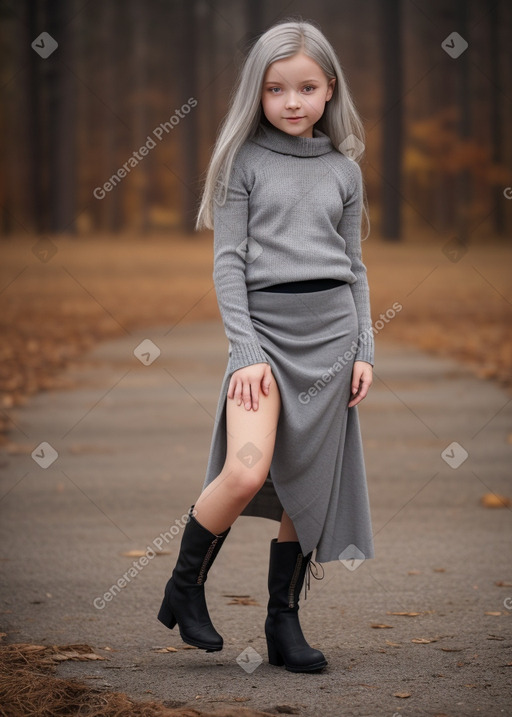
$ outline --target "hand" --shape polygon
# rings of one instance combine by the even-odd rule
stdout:
[[[260,387],[263,395],[268,395],[272,379],[271,368],[268,363],[256,363],[239,369],[232,374],[228,389],[227,398],[236,400],[238,407],[243,402],[246,410],[258,411]]]
[[[349,408],[354,406],[361,402],[366,396],[373,380],[373,370],[372,365],[364,361],[355,361],[353,367],[351,385],[351,399],[348,405]]]

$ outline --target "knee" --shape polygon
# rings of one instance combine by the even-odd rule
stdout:
[[[260,490],[268,474],[268,470],[257,469],[256,467],[252,468],[237,467],[227,468],[226,475],[226,480],[229,481],[230,494],[239,500],[247,502]]]

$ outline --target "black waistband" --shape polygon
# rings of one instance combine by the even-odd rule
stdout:
[[[328,279],[317,279],[297,281],[283,283],[274,285],[257,290],[259,291],[282,293],[299,293],[319,291],[332,288],[346,284],[345,281],[327,278]]]

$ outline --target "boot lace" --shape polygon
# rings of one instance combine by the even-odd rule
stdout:
[[[310,579],[312,575],[315,580],[321,580],[324,578],[325,574],[323,566],[314,562],[313,560],[309,559],[307,564],[304,583],[305,590],[304,597],[305,601],[307,598],[307,593],[310,588]]]

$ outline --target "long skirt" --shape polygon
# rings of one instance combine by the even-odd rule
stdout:
[[[269,473],[263,485],[242,514],[280,520],[284,509],[293,522],[304,555],[316,549],[317,562],[361,560],[374,557],[370,512],[363,453],[357,407],[348,408],[351,386],[351,377],[358,336],[357,316],[350,286],[345,284],[320,291],[295,293],[248,291],[249,311],[263,351],[266,355],[281,395],[281,408],[276,433],[275,446]],[[231,374],[226,368],[219,397],[204,487],[217,477],[224,465],[227,445],[226,414],[227,391]]]

